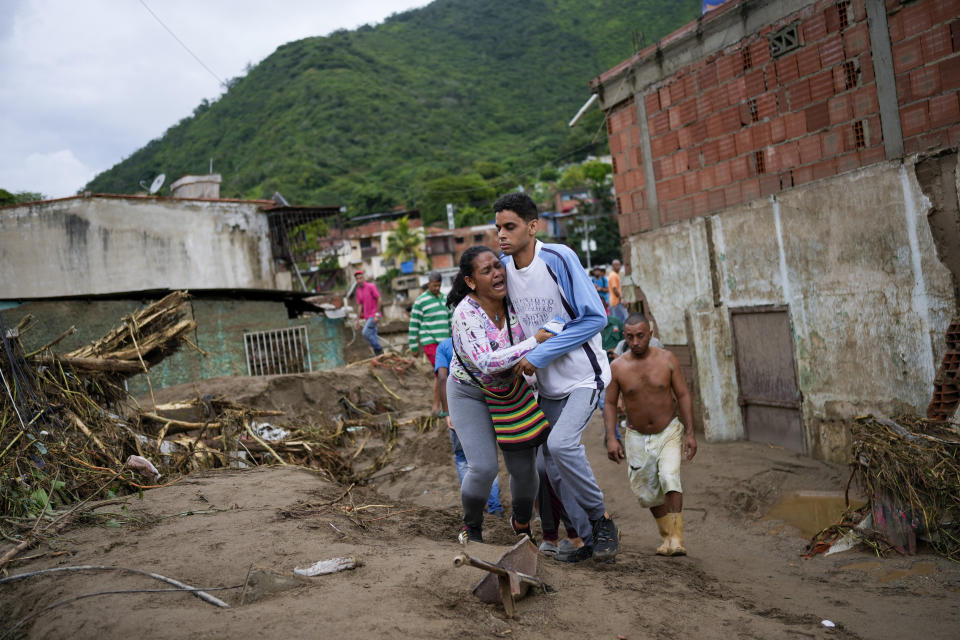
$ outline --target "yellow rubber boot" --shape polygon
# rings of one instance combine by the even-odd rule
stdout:
[[[683,546],[682,541],[682,513],[669,513],[664,516],[657,519],[658,528],[663,539],[663,542],[657,550],[658,555],[673,556],[686,555],[686,550]]]
[[[682,543],[683,531],[682,514],[680,513],[670,514],[674,516],[674,520],[672,533],[670,541],[671,543],[671,555],[675,556],[686,555],[687,552]]]
[[[657,548],[656,553],[659,555],[670,555],[670,540],[672,530],[670,526],[672,513],[655,519],[657,524],[659,533],[662,538],[662,544]]]

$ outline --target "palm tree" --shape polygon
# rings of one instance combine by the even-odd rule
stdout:
[[[388,236],[386,246],[383,255],[383,259],[394,259],[401,263],[410,260],[417,260],[426,261],[426,256],[424,251],[422,229],[411,229],[408,217],[404,216],[398,220],[396,229]]]

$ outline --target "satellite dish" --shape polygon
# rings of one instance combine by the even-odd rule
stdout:
[[[161,173],[154,179],[149,189],[149,194],[153,195],[160,189],[163,184],[165,180],[165,174]]]

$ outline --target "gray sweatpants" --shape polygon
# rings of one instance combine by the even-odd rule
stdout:
[[[564,505],[568,516],[586,544],[592,544],[592,525],[590,521],[600,519],[606,511],[603,493],[597,483],[582,443],[582,435],[598,402],[599,393],[596,389],[580,388],[573,391],[566,398],[558,399],[547,398],[541,395],[538,402],[552,427],[546,444],[542,447],[543,457],[549,479]]]
[[[458,382],[451,375],[447,382],[447,397],[450,416],[467,461],[467,470],[461,485],[461,497],[464,514],[464,523],[473,527],[481,527],[488,496],[498,471],[497,445],[492,421],[482,391],[475,386]],[[527,523],[531,520],[534,501],[537,495],[539,480],[536,467],[536,447],[517,451],[503,451],[504,462],[510,474],[510,484],[513,516],[519,523]]]

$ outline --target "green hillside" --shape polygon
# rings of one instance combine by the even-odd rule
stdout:
[[[191,115],[84,187],[87,191],[125,193],[136,191],[139,178],[162,171],[173,178],[189,173],[206,173],[211,156],[222,179],[221,196],[259,198],[279,191],[294,205],[347,205],[352,216],[403,206],[421,208],[428,220],[440,218],[443,202],[479,203],[515,186],[535,182],[541,168],[607,151],[602,115],[596,108],[573,130],[566,123],[589,96],[589,80],[634,53],[641,35],[647,44],[697,17],[700,0],[437,0],[426,7],[394,15],[380,25],[287,43],[235,81],[217,102],[200,104]]]

